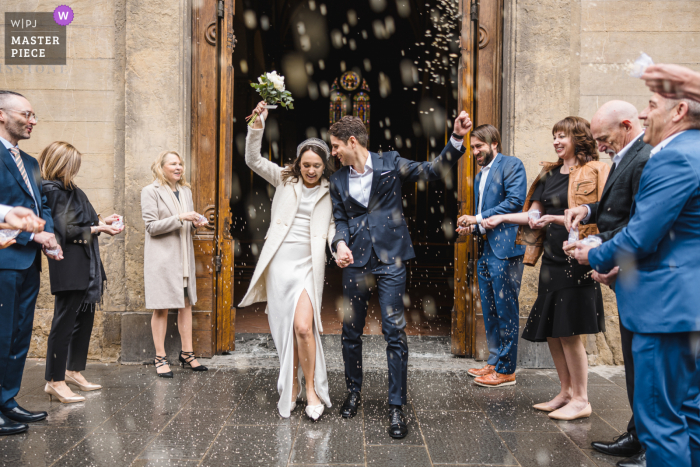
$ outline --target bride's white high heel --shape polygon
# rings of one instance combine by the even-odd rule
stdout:
[[[316,421],[320,418],[324,411],[324,406],[322,402],[321,404],[312,406],[311,405],[307,405],[305,410],[306,414],[311,420]]]

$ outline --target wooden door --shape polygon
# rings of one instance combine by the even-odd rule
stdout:
[[[460,44],[461,54],[459,68],[459,109],[469,113],[475,126],[488,123],[501,128],[501,92],[503,0],[460,0],[461,25]],[[459,237],[455,244],[454,291],[455,296],[451,332],[451,346],[453,354],[484,359],[488,356],[484,325],[479,296],[477,272],[477,243],[473,236]],[[458,198],[460,215],[468,214],[475,215],[476,209],[473,188],[473,180],[479,169],[468,149],[459,164]],[[465,139],[465,145],[470,143],[469,134]]]
[[[230,204],[232,175],[233,76],[232,55],[235,44],[233,26],[234,0],[205,0],[194,3],[192,14],[192,92],[191,179],[195,210],[205,214],[210,224],[197,230],[194,241],[197,276],[198,302],[194,308],[193,319],[193,336],[195,353],[206,357],[234,349],[235,331],[235,309],[233,305],[233,242],[230,232],[231,219]]]

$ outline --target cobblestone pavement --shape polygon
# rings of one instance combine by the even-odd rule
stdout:
[[[338,342],[324,341],[329,361],[330,393],[333,405],[316,424],[305,418],[302,403],[287,421],[277,416],[276,356],[263,335],[239,336],[236,353],[201,362],[211,366],[210,371],[200,374],[174,367],[175,379],[156,378],[153,366],[106,364],[90,364],[84,373],[89,381],[103,384],[103,390],[85,393],[86,402],[66,405],[51,401],[43,391],[44,363],[29,360],[18,401],[24,408],[49,411],[47,420],[30,425],[29,433],[0,438],[0,464],[10,466],[229,466],[343,465],[348,466],[405,466],[416,467],[437,465],[506,466],[611,466],[618,460],[590,450],[591,440],[608,440],[624,431],[630,414],[620,367],[593,368],[589,375],[589,396],[594,412],[589,419],[558,423],[531,408],[531,404],[548,400],[559,390],[556,375],[552,370],[518,370],[516,386],[500,389],[487,389],[473,385],[465,370],[478,364],[470,359],[455,358],[444,352],[446,340],[410,340],[409,403],[406,407],[410,433],[404,440],[392,440],[386,433],[386,369],[380,338],[367,340],[362,409],[354,419],[343,420],[337,411],[345,396],[343,372],[337,358]]]

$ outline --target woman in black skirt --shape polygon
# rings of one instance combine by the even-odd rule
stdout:
[[[591,267],[580,265],[564,253],[563,246],[570,236],[564,225],[564,210],[599,200],[609,173],[608,165],[599,161],[595,141],[591,135],[589,122],[579,117],[567,117],[553,127],[554,147],[559,160],[553,163],[542,163],[543,169],[530,188],[523,213],[491,217],[483,221],[482,226],[492,228],[503,222],[521,225],[516,242],[527,245],[524,263],[533,266],[542,254],[538,295],[523,333],[523,338],[535,342],[548,342],[561,384],[561,392],[549,402],[536,404],[534,408],[548,412],[551,418],[565,420],[588,417],[592,413],[587,394],[587,355],[580,335],[600,333],[605,330],[603,302],[600,286],[590,277]],[[596,224],[580,225],[579,239],[598,233]]]
[[[48,340],[45,378],[47,382],[44,390],[51,398],[56,397],[63,403],[83,402],[84,397],[73,393],[66,383],[73,385],[82,391],[92,391],[102,388],[97,384],[89,383],[80,372],[85,370],[96,305],[101,301],[106,277],[100,257],[98,235],[102,232],[112,235],[120,233],[124,228],[110,225],[119,218],[113,215],[105,219],[105,225],[99,225],[98,216],[84,192],[73,183],[80,168],[82,155],[71,145],[64,142],[54,142],[42,151],[39,159],[43,180],[43,191],[47,198],[47,203],[51,210],[56,238],[63,251],[63,261],[48,260],[51,286],[51,292],[55,297],[54,315]]]

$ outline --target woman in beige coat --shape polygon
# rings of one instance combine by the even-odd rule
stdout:
[[[261,144],[267,112],[262,101],[253,112],[260,115],[253,128],[248,128],[245,157],[247,165],[276,188],[271,210],[270,226],[249,289],[240,306],[247,306],[259,301],[268,301],[267,311],[272,335],[280,360],[280,373],[277,384],[280,395],[278,409],[281,416],[287,418],[295,408],[297,399],[301,392],[301,375],[298,369],[299,364],[306,381],[307,415],[315,421],[322,415],[324,406],[331,407],[325,363],[319,332],[323,331],[320,316],[326,259],[326,243],[330,243],[335,234],[328,180],[332,171],[328,146],[321,140],[314,138],[304,141],[297,147],[297,159],[287,167],[281,167],[261,155]]]
[[[206,218],[194,211],[191,190],[184,177],[184,164],[180,156],[174,151],[163,151],[152,164],[154,182],[143,188],[141,195],[142,216],[146,227],[144,251],[144,276],[146,308],[153,309],[152,322],[152,332],[156,351],[155,364],[158,376],[172,379],[173,375],[166,357],[164,343],[167,325],[167,314],[169,309],[178,309],[178,326],[182,348],[179,359],[183,367],[188,363],[193,371],[204,371],[208,369],[196,361],[192,345],[192,307],[197,301],[194,251],[192,234],[197,227],[207,224]]]

